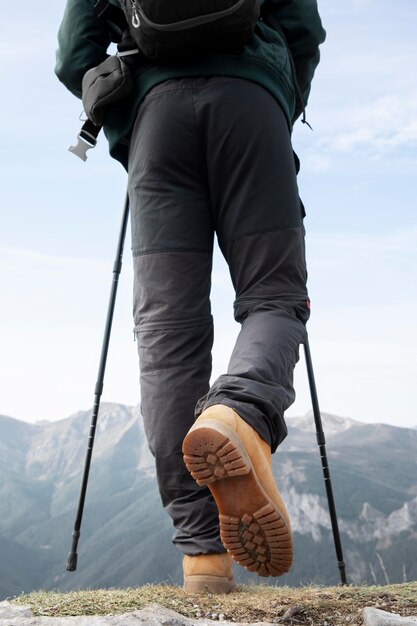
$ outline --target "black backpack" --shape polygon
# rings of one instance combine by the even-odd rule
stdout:
[[[194,55],[208,54],[219,51],[237,51],[249,38],[260,15],[260,8],[258,0],[118,0],[126,18],[131,36],[141,52],[148,58],[159,63],[163,63],[180,59],[192,59]]]

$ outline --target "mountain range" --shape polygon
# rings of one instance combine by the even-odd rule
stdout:
[[[30,424],[0,415],[0,599],[37,589],[72,589],[134,586],[157,582],[181,585],[181,557],[171,543],[172,525],[161,506],[156,484],[153,459],[148,450],[139,409],[117,404],[101,404],[78,553],[77,572],[66,572],[66,563],[80,487],[91,412],[83,411],[61,421]],[[353,583],[378,584],[417,580],[417,430],[380,424],[369,424],[323,413],[323,423],[348,579]],[[278,579],[260,579],[239,567],[234,570],[238,582],[287,585],[318,584],[338,584],[339,578],[325,491],[312,414],[287,420],[289,435],[273,458],[273,470],[291,518],[294,538],[294,564],[289,573]]]

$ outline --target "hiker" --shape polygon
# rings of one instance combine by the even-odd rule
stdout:
[[[303,207],[299,198],[296,177],[297,166],[290,142],[293,124],[304,111],[324,34],[315,0],[248,0],[244,9],[251,11],[252,27],[243,42],[231,35],[194,37],[194,44],[172,43],[159,42],[148,52],[145,28],[159,19],[162,24],[174,22],[168,8],[187,8],[187,2],[123,1],[129,27],[127,38],[140,53],[120,58],[123,73],[128,66],[132,83],[129,93],[101,110],[110,153],[127,168],[134,271],[134,319],[140,366],[141,405],[148,445],[155,458],[158,484],[162,502],[174,525],[173,543],[183,552],[184,588],[190,592],[226,593],[233,589],[232,560],[262,576],[278,576],[289,570],[292,560],[291,525],[272,473],[271,455],[287,435],[283,412],[294,402],[293,375],[309,314],[304,245]],[[68,0],[58,37],[56,74],[66,87],[88,105],[91,72],[107,63],[107,52],[115,31],[115,20],[94,10],[94,0]],[[235,291],[234,318],[242,325],[227,370],[210,385],[213,326],[209,300],[214,235],[227,262]],[[214,3],[216,10],[243,4],[230,1]],[[213,7],[213,2],[195,2],[195,7]],[[142,28],[141,40],[131,31]],[[153,19],[145,12],[156,7]],[[197,26],[202,34],[207,24]],[[125,41],[125,30],[118,39]]]

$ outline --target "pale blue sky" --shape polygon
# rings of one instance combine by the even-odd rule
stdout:
[[[302,160],[300,192],[307,209],[306,225],[312,314],[309,330],[321,407],[325,411],[373,422],[382,421],[407,426],[417,425],[417,335],[414,317],[417,304],[417,217],[416,212],[417,132],[417,80],[415,76],[417,5],[414,0],[321,0],[319,6],[328,35],[308,106],[308,118],[315,132],[297,124],[293,143]],[[78,131],[81,105],[57,80],[53,73],[56,33],[65,5],[64,0],[51,4],[41,0],[33,11],[9,2],[3,10],[0,28],[2,95],[0,106],[1,163],[0,174],[0,291],[1,305],[0,348],[0,413],[29,421],[58,419],[91,406],[126,180],[123,168],[108,156],[104,136],[85,164],[66,151]],[[128,241],[121,281],[103,400],[135,404],[139,401],[138,370],[131,318],[131,273]],[[213,284],[213,300],[217,337],[214,354],[214,375],[225,369],[238,327],[232,320],[232,294],[225,266],[217,254]],[[296,370],[297,402],[288,414],[303,414],[310,408],[303,359]]]

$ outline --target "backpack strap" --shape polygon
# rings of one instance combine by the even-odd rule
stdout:
[[[110,28],[113,40],[117,44],[118,56],[128,57],[138,52],[137,46],[131,36],[125,15],[122,10],[123,9],[117,7],[108,0],[96,0],[94,7],[94,12],[97,17],[105,19]],[[130,59],[126,62],[132,63]]]
[[[87,119],[83,124],[83,125],[77,136],[77,143],[69,147],[68,150],[77,156],[84,161],[88,160],[87,159],[87,150],[94,148],[97,142],[97,137],[101,130],[102,126],[97,126]]]
[[[97,18],[104,18],[110,28],[112,40],[117,44],[118,56],[123,58],[123,62],[129,65],[134,63],[132,57],[139,52],[130,35],[129,29],[123,12],[114,5],[108,0],[97,0],[94,5],[94,12]],[[102,125],[96,125],[87,118],[77,136],[77,143],[69,147],[69,151],[73,153],[84,161],[87,161],[87,151],[95,147],[97,142],[97,138],[102,128]]]
[[[117,33],[113,28],[112,33],[117,36],[116,43],[117,43],[126,29],[128,28],[124,14],[121,9],[118,8],[108,0],[97,0],[94,4],[94,12],[97,17],[102,17],[108,22],[111,27],[112,23],[117,29]]]

